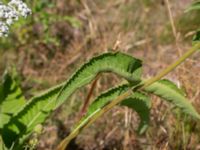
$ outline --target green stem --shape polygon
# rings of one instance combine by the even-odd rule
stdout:
[[[101,116],[112,108],[116,105],[118,104],[126,98],[132,95],[132,89],[129,89],[128,91],[124,93],[119,96],[114,100],[110,103],[95,113],[87,122],[82,124],[70,133],[71,134],[67,137],[58,145],[57,150],[64,150],[72,139],[74,139],[79,133],[82,130],[93,123],[94,122]],[[174,63],[172,64],[162,71],[157,75],[156,76],[149,79],[145,81],[138,87],[137,86],[137,90],[139,89],[143,89],[147,87],[155,82],[159,80],[173,70],[179,65],[183,62],[195,52],[199,49],[200,49],[200,43],[198,43],[188,51],[180,58]]]

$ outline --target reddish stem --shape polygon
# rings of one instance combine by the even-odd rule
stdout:
[[[96,86],[98,80],[100,76],[99,74],[98,74],[92,84],[89,92],[85,100],[84,101],[83,107],[82,108],[80,112],[80,117],[81,117],[86,113],[88,106],[90,102],[90,100],[92,96],[92,94]]]

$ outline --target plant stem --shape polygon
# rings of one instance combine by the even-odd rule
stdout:
[[[100,75],[101,74],[97,74],[97,76],[96,76],[94,81],[93,82],[91,86],[88,94],[85,100],[84,101],[83,107],[82,108],[80,112],[80,118],[82,118],[86,112],[89,104],[90,102],[90,100],[92,96],[92,94],[96,86],[98,79],[99,81]]]
[[[129,89],[128,91],[120,95],[114,100],[104,107],[95,113],[86,123],[81,125],[70,133],[70,135],[66,138],[58,145],[57,150],[64,150],[67,146],[71,140],[75,138],[83,128],[85,128],[90,125],[94,122],[101,116],[112,108],[116,105],[118,104],[126,98],[132,95],[132,89]],[[199,49],[200,49],[200,42],[198,43],[188,51],[180,58],[175,62],[162,71],[157,75],[156,76],[149,79],[143,82],[137,89],[144,89],[155,82],[159,80],[173,70],[179,65],[183,62],[195,52]]]

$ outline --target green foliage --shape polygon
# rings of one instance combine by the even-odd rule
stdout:
[[[129,85],[121,85],[121,86],[111,89],[97,97],[94,101],[89,107],[87,112],[83,118],[81,120],[75,127],[73,130],[73,132],[75,132],[80,131],[83,127],[87,125],[87,124],[90,120],[93,117],[104,107],[114,99],[115,99],[120,95],[125,92],[130,88]],[[126,106],[136,111],[139,115],[141,120],[138,130],[141,135],[147,128],[149,122],[149,118],[150,106],[151,106],[150,101],[148,97],[142,93],[138,92],[135,92],[129,97],[122,101],[121,106]]]
[[[90,121],[98,115],[98,113],[101,113],[101,111],[105,111],[104,108],[115,99],[122,94],[126,92],[130,89],[130,85],[125,84],[109,90],[106,92],[97,97],[89,107],[86,113],[82,118],[77,124],[74,128],[69,136],[64,139],[60,146],[61,147],[65,147],[66,144],[73,138],[80,133],[80,131],[90,123]],[[138,133],[140,134],[144,133],[148,126],[150,118],[150,109],[151,105],[149,97],[144,94],[140,92],[134,92],[132,95],[126,98],[121,102],[121,106],[126,106],[136,111],[140,117],[140,124],[138,128]]]
[[[0,82],[0,131],[4,125],[9,122],[10,118],[18,112],[25,103],[26,102],[18,83],[16,77],[12,74],[7,73],[9,72],[5,72],[4,76],[3,74],[3,79],[1,84]]]
[[[154,94],[162,98],[167,101],[171,102],[172,103],[179,108],[181,108],[183,112],[189,115],[190,115],[195,118],[200,119],[200,117],[199,115],[188,100],[186,99],[184,94],[183,91],[178,88],[177,87],[174,83],[168,80],[161,80],[159,81],[158,81],[149,86],[145,89],[146,91]]]
[[[38,96],[35,97],[28,101],[28,102],[20,112],[13,117],[12,118],[8,124],[4,126],[2,133],[3,140],[7,147],[10,147],[13,143],[14,142],[18,142],[19,138],[22,141],[27,138],[27,137],[33,130],[35,126],[43,122],[52,110],[54,107],[54,103],[53,103],[55,100],[58,92],[61,88],[62,86],[59,85],[59,86],[54,87]]]
[[[192,11],[195,10],[200,10],[200,1],[198,0],[197,0],[191,4],[185,11],[186,12]]]
[[[193,38],[193,43],[196,44],[198,42],[200,42],[200,30],[198,30]]]
[[[185,12],[196,11],[198,12],[197,15],[198,13],[197,18],[195,18],[195,22],[198,22],[199,21],[199,17],[200,5],[200,0],[197,0],[193,2],[185,11]],[[200,31],[198,26],[197,30],[198,29],[194,37],[193,38],[193,42],[195,45],[195,43],[200,41]],[[193,16],[195,16],[193,13],[192,16],[190,18]]]
[[[145,92],[151,93],[163,98],[163,99],[172,103],[179,108],[181,108],[185,113],[190,115],[194,117],[195,118],[200,119],[200,117],[193,107],[185,97],[184,92],[175,85],[175,84],[168,80],[164,79],[156,82],[146,88],[145,87]],[[94,101],[89,107],[88,111],[78,124],[72,131],[70,135],[63,140],[64,142],[59,146],[65,147],[64,145],[70,141],[72,137],[76,136],[81,130],[89,124],[90,120],[96,117],[96,114],[100,113],[105,107],[120,95],[121,95],[126,92],[130,87],[127,85],[123,85],[116,88],[112,89],[107,92],[104,93],[98,97]],[[151,102],[149,98],[146,94],[137,91],[133,91],[133,93],[130,97],[126,97],[121,103],[122,106],[126,106],[136,111],[140,117],[141,122],[138,129],[138,133],[140,134],[144,133],[148,126],[150,118],[150,114]]]
[[[56,104],[59,106],[59,105],[65,101],[74,90],[81,87],[86,84],[90,83],[96,76],[99,72],[112,72],[117,74],[118,75],[123,77],[133,84],[135,83],[139,83],[140,82],[141,70],[141,65],[142,67],[141,61],[132,57],[128,55],[119,52],[115,53],[107,53],[94,58],[84,65],[66,82],[58,96]]]
[[[47,117],[56,109],[69,99],[69,98],[76,90],[90,83],[100,72],[110,72],[126,79],[129,83],[118,86],[100,94],[90,105],[86,113],[76,125],[71,133],[76,133],[75,136],[94,120],[107,111],[108,106],[123,94],[132,90],[131,94],[125,97],[119,102],[120,106],[125,106],[130,108],[137,112],[140,118],[140,123],[138,129],[138,133],[141,134],[145,132],[149,124],[150,118],[150,111],[151,107],[150,94],[156,95],[180,108],[185,113],[196,119],[200,119],[199,115],[185,96],[184,92],[178,88],[172,81],[158,79],[146,87],[142,88],[141,76],[142,64],[140,60],[126,54],[119,52],[114,53],[108,53],[92,58],[90,61],[86,63],[65,82],[51,88],[39,95],[33,97],[28,101],[26,102],[21,90],[17,79],[13,72],[4,74],[2,81],[0,84],[0,132],[2,140],[0,136],[0,149],[3,149],[5,143],[6,147],[12,149],[24,149],[24,143],[31,134],[35,131],[41,134],[41,126],[37,126],[44,123]],[[14,48],[23,43],[34,45],[39,43],[46,44],[52,44],[55,46],[59,46],[70,42],[71,41],[64,37],[69,33],[69,39],[73,38],[73,32],[70,31],[74,28],[81,28],[84,21],[82,22],[76,17],[72,15],[74,14],[70,9],[68,13],[55,9],[55,1],[44,0],[38,1],[34,0],[29,2],[32,6],[33,13],[32,18],[27,21],[20,20],[14,26],[15,31],[11,35],[12,39],[0,39],[0,46],[3,49],[9,49]],[[186,13],[179,22],[184,27],[177,27],[181,30],[185,29],[187,31],[195,30],[199,25],[199,19],[200,1],[196,0],[186,11],[187,12],[193,11],[194,13]],[[124,23],[127,29],[131,27],[146,17],[142,17],[139,15],[130,22],[127,8],[131,10],[136,9],[141,10],[139,6],[142,2],[145,7],[149,7],[155,3],[155,0],[142,0],[141,2],[133,3],[133,5],[127,6],[124,7],[126,21]],[[193,39],[195,45],[200,39],[200,32],[199,30]],[[137,29],[147,30],[143,23]],[[141,32],[138,35],[140,41],[144,35],[146,38],[146,31],[141,37]],[[185,58],[180,59],[182,62],[190,55],[185,55]],[[166,31],[166,35],[170,35],[168,33],[168,25]],[[63,28],[68,29],[62,34]],[[54,26],[61,25],[59,29]],[[176,67],[172,67],[170,71],[171,71]],[[149,10],[145,8],[147,10],[146,14]],[[69,31],[67,26],[69,25]],[[75,13],[79,10],[77,9]]]
[[[200,119],[200,117],[193,107],[185,97],[184,93],[173,83],[167,80],[159,80],[161,77],[151,80],[152,79],[142,82],[141,83],[142,61],[131,56],[120,52],[114,53],[106,53],[93,58],[78,69],[67,81],[48,90],[39,95],[32,98],[25,104],[25,100],[19,87],[19,86],[13,77],[6,74],[3,81],[0,85],[0,94],[1,98],[0,109],[0,113],[7,117],[1,117],[1,133],[3,141],[7,148],[14,146],[14,149],[22,149],[24,142],[34,130],[38,124],[42,124],[51,113],[53,111],[69,99],[69,98],[76,90],[85,85],[90,83],[100,72],[111,72],[126,79],[129,83],[109,90],[105,92],[95,99],[93,103],[89,106],[88,110],[79,123],[75,127],[71,135],[64,140],[70,141],[72,137],[74,137],[83,129],[93,121],[100,114],[104,113],[112,107],[110,107],[116,99],[122,95],[131,92],[126,97],[122,97],[118,103],[121,102],[121,106],[126,106],[136,111],[140,117],[141,121],[138,130],[140,134],[144,133],[148,126],[150,118],[150,114],[151,102],[147,93],[151,93],[158,96],[180,108],[187,114],[191,115],[195,118]],[[190,50],[193,52],[188,53],[176,63],[169,67],[171,69],[182,61],[195,51],[199,44]],[[167,69],[166,73],[162,74],[163,77],[168,71]],[[147,87],[144,86],[150,81]],[[61,143],[61,147],[65,147],[66,143],[63,146]],[[141,88],[143,85],[146,89]]]
[[[98,73],[103,72],[113,72],[127,79],[133,83],[140,83],[141,67],[141,61],[123,53],[118,52],[116,53],[107,53],[96,57],[92,59],[87,63],[82,66],[75,74],[73,74],[71,78],[63,84],[57,86],[40,95],[35,97],[28,101],[26,105],[18,114],[14,116],[8,124],[4,126],[2,135],[5,143],[7,147],[10,147],[14,141],[15,145],[20,145],[27,137],[33,130],[36,125],[44,122],[46,118],[50,113],[52,111],[65,102],[74,91],[92,81]]]
[[[199,14],[200,8],[200,2],[199,0],[195,0],[189,7],[187,7],[184,14],[180,16],[176,22],[177,22],[177,25],[176,25],[179,30],[180,33],[187,35],[189,32],[198,30],[200,25],[200,12]],[[185,37],[185,38],[190,40],[191,42],[191,37],[188,35],[189,38]]]
[[[79,21],[81,20],[79,20],[75,17],[69,16],[65,16],[62,18],[60,19],[63,20],[67,21],[75,28],[80,28],[82,25],[83,24]]]
[[[86,126],[92,117],[93,117],[105,106],[114,99],[118,97],[121,94],[125,92],[129,89],[129,86],[127,85],[123,85],[119,86],[115,88],[109,90],[103,93],[94,100],[92,104],[88,107],[88,109],[86,113],[73,129],[74,130],[72,132],[76,133],[76,134],[80,132],[82,128]]]
[[[51,2],[50,2],[47,0],[42,0],[38,2],[35,2],[35,0],[32,1],[34,2],[31,2],[35,5],[34,6],[32,9],[33,13],[40,12],[41,12],[43,9],[48,8],[54,7],[55,4]]]
[[[150,118],[150,114],[151,102],[149,96],[148,96],[145,94],[141,92],[134,92],[131,97],[122,101],[121,103],[122,107],[123,105],[128,107],[132,109],[137,112],[140,118],[140,123],[138,128],[138,132],[139,134],[143,134],[146,130],[149,125]]]

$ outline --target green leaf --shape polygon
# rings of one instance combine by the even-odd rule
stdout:
[[[179,108],[181,108],[183,112],[187,114],[192,116],[192,117],[200,119],[200,117],[198,113],[196,111],[192,105],[188,100],[183,93],[183,91],[177,87],[174,83],[168,80],[164,79],[156,82],[146,88],[145,87],[145,91],[152,93],[162,98],[167,101],[171,102],[172,103]]]
[[[186,12],[192,11],[195,10],[200,10],[200,1],[198,0],[196,1],[189,6],[185,11]]]
[[[87,111],[85,115],[74,128],[72,132],[80,131],[83,127],[87,125],[88,121],[96,114],[105,106],[114,99],[115,99],[120,95],[127,91],[129,88],[129,86],[127,85],[121,85],[121,86],[111,89],[103,93],[94,100],[90,106],[89,106]]]
[[[193,38],[193,42],[194,44],[198,42],[200,42],[200,30],[198,30]]]
[[[138,128],[138,132],[139,134],[143,134],[145,132],[149,125],[150,118],[150,114],[151,102],[149,97],[143,93],[139,92],[134,92],[132,96],[129,98],[123,101],[122,101],[121,105],[127,106],[128,107],[132,109],[137,112],[140,117],[140,124]]]
[[[15,146],[19,146],[19,148],[24,141],[32,132],[37,125],[44,122],[47,117],[52,111],[55,107],[55,103],[56,97],[59,91],[62,87],[62,83],[60,85],[53,87],[37,96],[34,97],[28,101],[26,105],[22,108],[20,112],[12,118],[8,124],[3,128],[2,133],[2,137],[5,144],[8,148],[15,143]]]
[[[128,80],[133,83],[140,83],[141,67],[142,66],[141,61],[123,53],[118,52],[116,53],[108,53],[95,57],[81,67],[76,73],[71,76],[71,78],[64,83],[45,92],[39,96],[32,98],[22,110],[14,117],[12,119],[3,129],[3,140],[8,148],[13,142],[17,145],[21,144],[27,137],[32,131],[36,125],[44,122],[49,115],[51,111],[55,110],[57,108],[66,101],[73,92],[79,88],[91,82],[95,78],[98,73],[103,72],[112,72],[127,79]],[[60,89],[62,91],[59,93]]]
[[[119,52],[115,53],[107,53],[96,57],[84,65],[71,77],[69,81],[67,81],[63,87],[63,88],[59,94],[56,102],[58,106],[64,102],[69,96],[72,92],[73,91],[82,86],[91,82],[96,76],[99,72],[113,72],[120,76],[124,77],[126,79],[134,84],[140,82],[141,72],[141,65],[142,67],[141,61],[130,56]]]
[[[9,122],[10,118],[17,113],[20,109],[26,102],[21,90],[18,83],[17,84],[16,78],[12,75],[11,75],[7,72],[6,72],[3,77],[2,83],[0,85],[0,129],[2,129],[5,124]]]
[[[71,135],[67,137],[63,140],[62,145],[63,146],[70,141],[72,137],[69,137],[72,136],[73,136],[73,138],[80,133],[81,129],[82,130],[87,126],[91,119],[95,118],[98,113],[108,104],[113,100],[117,98],[120,95],[128,91],[129,87],[129,85],[121,85],[121,86],[111,89],[106,92],[102,93],[101,95],[97,97],[89,107],[88,110],[85,115],[78,123],[74,128],[71,133]],[[141,120],[138,130],[141,135],[146,129],[147,129],[149,121],[150,110],[150,106],[151,106],[150,100],[147,96],[142,93],[138,92],[134,92],[131,96],[124,100],[123,100],[121,104],[122,106],[126,106],[136,111],[139,115]]]

